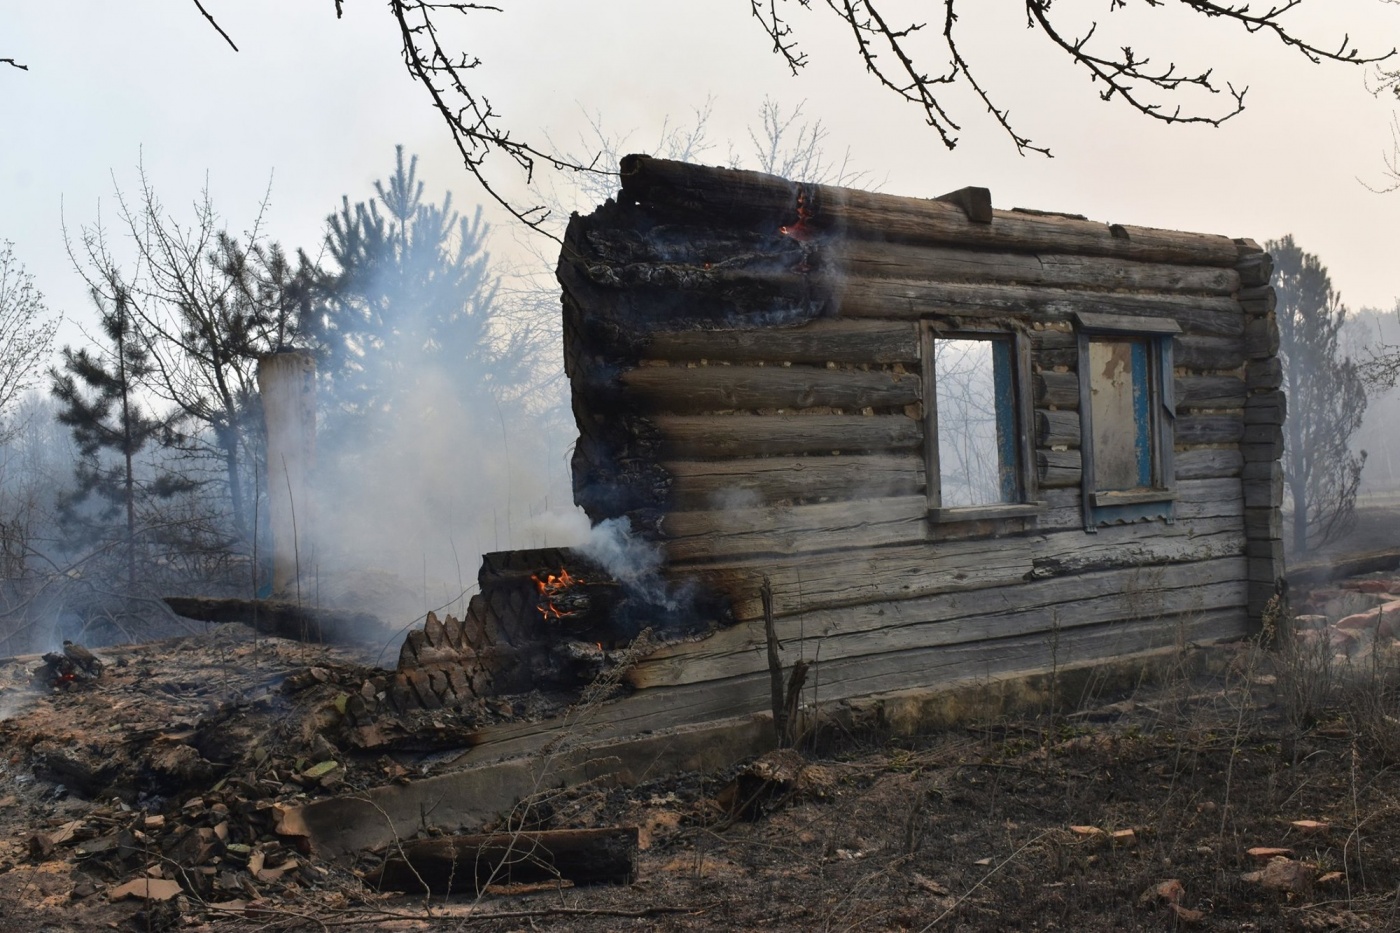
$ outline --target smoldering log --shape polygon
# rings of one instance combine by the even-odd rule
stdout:
[[[417,894],[480,893],[487,885],[531,883],[567,880],[579,885],[604,883],[627,884],[635,879],[639,837],[638,827],[508,832],[412,840],[395,846],[383,864],[365,879],[378,889]]]
[[[224,598],[167,596],[162,599],[175,614],[185,618],[218,624],[244,623],[261,633],[312,643],[354,643],[373,642],[382,638],[384,629],[381,619],[369,613],[308,607],[285,601]]]

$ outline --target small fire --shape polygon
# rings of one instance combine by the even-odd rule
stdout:
[[[797,214],[797,223],[790,225],[779,226],[779,232],[799,242],[805,242],[815,237],[816,233],[808,223],[813,218],[814,214],[809,204],[807,191],[804,187],[799,189],[796,206]]]
[[[536,608],[547,621],[555,621],[569,618],[575,614],[575,610],[560,608],[557,602],[570,588],[587,582],[570,574],[563,568],[558,574],[547,574],[543,579],[538,575],[532,575],[532,579],[536,585],[541,597],[541,603]]]

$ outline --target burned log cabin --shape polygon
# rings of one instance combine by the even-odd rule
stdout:
[[[572,461],[575,499],[598,529],[626,529],[654,563],[624,579],[585,547],[487,554],[466,619],[435,619],[408,636],[393,678],[367,686],[351,713],[373,720],[377,696],[399,709],[480,711],[488,698],[534,690],[575,691],[603,672],[621,680],[622,696],[590,712],[599,740],[788,708],[772,676],[807,662],[806,702],[830,702],[1078,667],[1185,644],[1232,640],[1259,629],[1283,572],[1280,534],[1282,398],[1270,258],[1251,240],[1092,222],[1078,216],[994,207],[985,188],[925,200],[793,182],[772,176],[628,156],[618,197],[569,225],[560,259],[565,359],[579,434]],[[559,722],[484,722],[467,723],[474,746],[507,756],[536,746]],[[358,741],[370,748],[387,740],[372,724]]]
[[[1175,645],[1235,639],[1257,629],[1283,572],[1279,514],[1283,409],[1270,258],[1251,240],[1095,222],[1071,214],[993,209],[988,190],[969,187],[932,200],[797,183],[773,176],[629,156],[616,199],[571,222],[559,261],[566,362],[580,436],[573,459],[575,498],[594,523],[621,518],[663,549],[668,579],[695,581],[727,598],[731,617],[712,635],[662,646],[628,671],[636,724],[652,727],[764,710],[771,706],[763,589],[784,665],[808,659],[822,702],[1082,664]]]

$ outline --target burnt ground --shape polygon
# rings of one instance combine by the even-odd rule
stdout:
[[[252,636],[227,626],[198,637],[111,652],[102,679],[61,691],[33,692],[24,681],[32,664],[0,664],[0,702],[9,714],[0,725],[0,932],[83,930],[695,930],[1400,930],[1400,653],[1388,636],[1363,645],[1313,639],[1307,648],[1281,653],[1247,645],[1183,649],[1158,681],[1121,694],[1085,690],[1048,711],[919,737],[820,733],[803,747],[720,773],[681,775],[629,788],[594,785],[565,789],[529,806],[529,823],[549,828],[637,825],[642,843],[635,881],[629,885],[504,887],[444,898],[377,893],[361,880],[376,856],[346,865],[323,863],[273,831],[278,805],[398,780],[442,766],[435,757],[352,755],[331,743],[340,659],[326,649]],[[112,898],[120,885],[144,876],[171,887],[167,902]],[[1400,579],[1392,574],[1365,589],[1394,594]]]

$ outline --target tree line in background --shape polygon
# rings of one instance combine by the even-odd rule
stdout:
[[[431,372],[450,372],[452,392],[476,405],[521,412],[554,401],[545,383],[556,374],[540,363],[547,324],[516,320],[501,299],[480,210],[464,218],[447,195],[440,203],[426,199],[416,162],[399,150],[392,174],[364,201],[345,200],[327,219],[324,241],[313,250],[289,251],[267,237],[261,215],[241,237],[228,231],[206,192],[184,223],[166,209],[143,171],[134,197],[119,192],[116,230],[97,223],[69,238],[70,253],[89,290],[96,318],[84,345],[63,347],[55,364],[45,371],[57,323],[7,243],[0,250],[0,401],[5,443],[0,475],[0,549],[4,556],[3,605],[10,622],[0,635],[23,635],[24,625],[64,612],[79,626],[100,618],[116,630],[103,637],[126,635],[123,615],[148,616],[156,594],[178,590],[248,595],[259,586],[258,552],[267,547],[259,518],[265,473],[264,431],[256,381],[257,359],[286,348],[311,348],[319,358],[319,439],[328,458],[356,458],[390,422],[424,417],[414,389]]]

